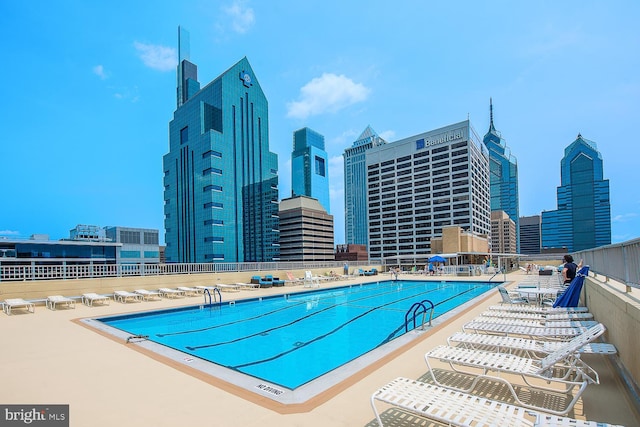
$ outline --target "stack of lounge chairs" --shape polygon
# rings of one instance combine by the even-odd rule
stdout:
[[[480,316],[464,325],[463,330],[449,337],[446,345],[439,345],[424,355],[431,381],[427,382],[399,377],[384,386],[371,395],[371,404],[379,425],[384,425],[377,405],[384,403],[439,423],[455,426],[530,426],[557,425],[586,426],[597,425],[601,427],[610,425],[566,418],[588,386],[599,383],[599,374],[581,358],[581,353],[616,354],[614,345],[595,341],[606,331],[604,325],[593,321],[593,316],[584,307],[566,308],[546,308],[517,304],[504,304],[491,307]],[[501,387],[502,392],[487,392],[486,386]],[[434,362],[441,364],[434,370]],[[482,396],[474,394],[478,388]]]

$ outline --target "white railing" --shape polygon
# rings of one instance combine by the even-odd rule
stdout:
[[[76,259],[73,263],[38,260],[30,260],[18,265],[12,265],[0,264],[0,281],[15,281],[94,278],[109,277],[144,276],[230,272],[278,271],[295,270],[331,269],[338,273],[342,273],[344,263],[336,261],[296,262],[267,262],[245,263],[182,263],[160,264],[102,264],[85,261],[81,264]],[[349,268],[372,265],[379,265],[381,260],[371,260],[369,261],[349,262]],[[13,263],[20,262],[17,258]]]
[[[630,287],[640,289],[640,238],[625,242],[604,246],[597,248],[575,252],[573,256],[576,263],[582,258],[584,265],[590,265],[592,272],[615,280],[625,284],[630,292]]]

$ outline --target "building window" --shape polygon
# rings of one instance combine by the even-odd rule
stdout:
[[[216,243],[224,243],[224,238],[222,237],[205,237],[205,242],[207,243],[211,242]]]
[[[183,144],[187,142],[188,140],[188,127],[185,127],[180,130],[180,143]]]
[[[223,204],[218,202],[210,202],[204,204],[204,208],[207,209],[212,208],[221,209],[223,208]]]
[[[144,258],[159,258],[159,252],[157,251],[144,251]]]
[[[218,168],[208,168],[203,171],[203,175],[213,174],[218,175],[222,175],[222,170]]]
[[[140,232],[136,231],[129,231],[121,230],[120,233],[120,243],[129,244],[140,244]],[[137,258],[138,256],[139,258],[139,252],[138,254]]]
[[[120,257],[123,258],[131,259],[132,258],[140,258],[140,251],[131,251],[127,250],[129,251],[121,251],[120,253]]]
[[[144,240],[144,244],[155,245],[159,244],[158,233],[156,232],[144,232],[143,236]]]
[[[316,174],[324,177],[326,176],[325,161],[324,159],[318,156],[315,156],[315,172]]]

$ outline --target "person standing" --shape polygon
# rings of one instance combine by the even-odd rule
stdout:
[[[576,275],[576,271],[578,267],[574,262],[573,257],[568,254],[563,257],[564,266],[562,270],[563,282],[566,285],[570,284]]]
[[[343,271],[345,276],[348,276],[349,268],[349,266],[347,262],[344,263]]]

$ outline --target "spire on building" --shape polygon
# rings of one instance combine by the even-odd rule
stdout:
[[[494,133],[496,132],[493,121],[493,110],[492,103],[492,99],[490,96],[490,127],[489,131],[490,133]]]

